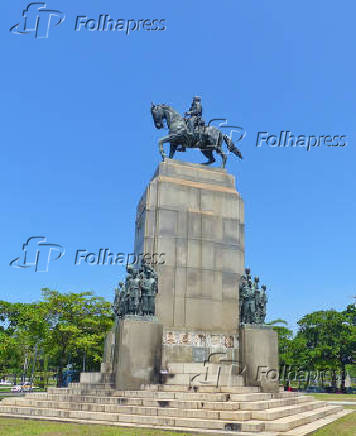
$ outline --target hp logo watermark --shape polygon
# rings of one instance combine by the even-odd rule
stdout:
[[[32,33],[35,38],[48,38],[49,34],[50,28],[58,26],[64,21],[65,15],[61,11],[57,10],[47,9],[46,3],[42,2],[34,2],[29,4],[23,12],[23,18],[21,22],[11,27],[10,32],[21,35]]]

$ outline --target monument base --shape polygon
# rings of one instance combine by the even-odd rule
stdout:
[[[208,360],[211,360],[210,356],[218,354],[220,359],[223,354],[228,360],[238,360],[239,356],[238,348],[239,340],[237,335],[228,335],[219,332],[203,331],[181,330],[164,329],[163,342],[163,351],[162,366],[165,367],[170,363],[203,363]]]
[[[154,384],[159,382],[162,353],[162,343],[163,327],[157,320],[149,320],[138,317],[132,318],[123,318],[117,324],[114,364],[115,380],[115,388],[121,390],[133,390],[140,389],[141,384]]]
[[[271,326],[255,325],[243,325],[240,330],[240,361],[241,367],[244,372],[245,382],[245,386],[259,387],[262,392],[279,392],[279,360],[278,335]]]

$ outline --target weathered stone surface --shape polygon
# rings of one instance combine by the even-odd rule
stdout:
[[[223,169],[215,168],[168,159],[160,164],[138,205],[136,219],[135,253],[165,253],[165,264],[156,266],[159,278],[159,293],[156,300],[156,314],[166,329],[184,330],[188,331],[197,330],[232,335],[238,333],[239,317],[239,306],[238,283],[244,268],[244,229],[243,202],[235,187],[235,178]]]
[[[139,389],[141,384],[152,383],[158,383],[162,354],[162,338],[163,332],[162,325],[155,321],[147,321],[128,319],[123,319],[117,323],[115,357],[115,384],[117,389]]]
[[[265,326],[249,325],[241,326],[240,333],[240,356],[241,368],[245,369],[245,380],[246,386],[256,386],[260,387],[262,392],[279,392],[279,361],[278,338],[277,332],[272,329]]]
[[[116,327],[114,326],[107,334],[105,340],[104,346],[104,350],[103,363],[105,366],[102,367],[102,371],[100,372],[105,372],[109,370],[111,371],[112,369],[112,364],[114,359],[115,337],[115,333]]]

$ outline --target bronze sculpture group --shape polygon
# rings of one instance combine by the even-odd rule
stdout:
[[[159,151],[164,161],[166,157],[163,146],[166,142],[170,144],[169,158],[173,159],[175,152],[185,152],[187,148],[198,148],[209,160],[203,164],[208,166],[216,161],[213,155],[214,151],[220,155],[222,160],[221,167],[225,168],[227,159],[227,155],[223,150],[222,145],[223,141],[226,143],[228,150],[242,160],[242,156],[238,148],[234,144],[229,136],[225,134],[215,126],[210,125],[212,121],[223,120],[221,119],[211,119],[207,125],[202,118],[202,106],[200,97],[194,97],[190,108],[183,117],[169,105],[161,104],[158,105],[151,103],[151,112],[156,129],[164,129],[166,123],[169,130],[169,134],[159,139]]]
[[[245,268],[245,275],[241,277],[239,290],[240,294],[240,324],[258,324],[260,325],[265,323],[267,299],[266,290],[266,286],[259,287],[259,278],[255,277],[253,282],[250,272],[250,268]]]
[[[114,311],[117,317],[121,318],[128,315],[141,316],[155,316],[155,298],[158,291],[158,275],[151,267],[144,263],[143,263],[140,268],[136,268],[132,265],[127,265],[127,274],[125,282],[120,282],[119,287],[115,291]]]

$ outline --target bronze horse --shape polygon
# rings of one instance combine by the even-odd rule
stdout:
[[[199,148],[203,155],[207,157],[208,161],[202,164],[209,165],[215,162],[213,150],[221,156],[222,162],[221,167],[225,169],[227,156],[224,152],[222,146],[223,141],[226,143],[228,150],[242,160],[242,156],[238,148],[236,148],[230,137],[221,132],[217,127],[209,125],[200,126],[192,132],[189,131],[186,120],[176,111],[169,105],[162,104],[156,105],[151,103],[151,112],[156,129],[161,129],[165,127],[164,120],[165,120],[170,133],[159,140],[159,151],[164,161],[166,156],[164,149],[163,144],[168,143],[170,144],[169,158],[172,160],[176,151],[185,151],[186,148]]]

